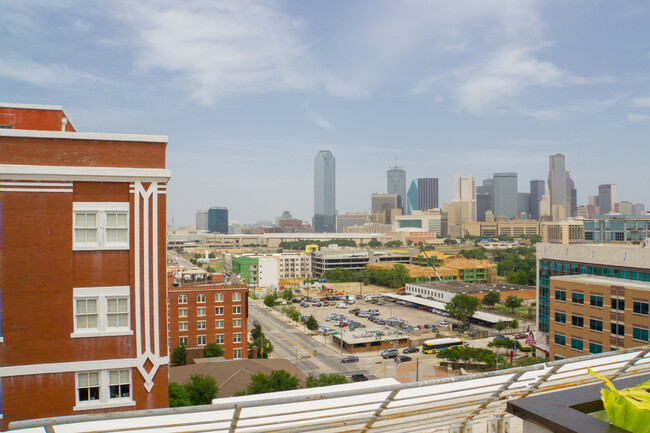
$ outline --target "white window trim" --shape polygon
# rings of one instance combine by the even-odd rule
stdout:
[[[78,288],[73,288],[73,322],[74,332],[70,333],[71,338],[103,337],[110,336],[129,336],[134,334],[132,329],[130,329],[131,323],[130,286],[116,286],[114,287],[100,287]],[[92,298],[97,299],[98,321],[96,329],[76,329],[76,299],[87,299]],[[115,297],[126,297],[129,307],[129,312],[128,327],[112,328],[108,328],[107,307],[107,299]]]
[[[129,213],[130,203],[126,202],[73,202],[73,228],[72,232],[73,246],[73,251],[102,250],[129,250],[130,217]],[[95,212],[98,214],[97,223],[97,241],[93,243],[76,243],[74,234],[75,220],[76,212]],[[125,212],[127,215],[127,242],[122,242],[108,243],[106,240],[106,212]]]
[[[109,371],[113,370],[76,371],[75,374],[75,388],[74,388],[76,404],[72,411],[80,411],[100,409],[134,406],[137,404],[133,398],[133,384],[132,371],[129,367],[130,398],[120,398],[110,399],[110,390]],[[99,400],[95,400],[88,402],[80,402],[78,399],[78,373],[95,373],[95,372],[99,373],[99,380],[100,396]]]

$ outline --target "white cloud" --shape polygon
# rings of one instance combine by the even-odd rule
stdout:
[[[312,111],[308,111],[305,116],[309,120],[318,126],[323,129],[333,130],[336,129],[332,123],[323,116]]]
[[[42,86],[69,84],[77,84],[80,82],[99,81],[103,81],[101,78],[82,71],[77,71],[72,69],[66,65],[53,63],[43,64],[27,60],[18,60],[4,59],[0,64],[0,76],[7,79],[30,84]]]
[[[642,107],[650,107],[650,96],[645,96],[647,97],[642,97],[636,98],[632,100],[632,104]]]

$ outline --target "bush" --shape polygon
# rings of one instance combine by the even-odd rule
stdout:
[[[173,382],[169,382],[169,407],[177,407],[190,406],[191,402],[187,392],[184,387],[177,383]]]
[[[208,358],[213,357],[223,357],[225,354],[225,349],[217,343],[215,342],[210,342],[205,346],[204,351],[204,357]]]
[[[186,352],[187,344],[181,343],[172,350],[171,357],[171,361],[172,365],[186,365]]]
[[[192,405],[202,405],[211,404],[213,399],[216,397],[219,389],[214,378],[206,375],[197,374],[195,375],[191,375],[190,381],[183,385],[186,392]]]

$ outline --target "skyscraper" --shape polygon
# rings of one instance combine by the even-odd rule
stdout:
[[[313,227],[316,232],[335,232],[335,211],[336,207],[335,202],[335,159],[330,151],[320,151],[316,156],[314,160],[314,208]]]
[[[529,204],[530,216],[531,219],[540,220],[540,202],[544,194],[545,190],[545,180],[530,180],[530,200]]]
[[[211,207],[208,211],[208,232],[215,233],[228,234],[228,227],[229,223],[228,216],[228,209],[224,207]]]
[[[434,209],[439,208],[438,193],[438,178],[418,178],[418,209],[426,211],[430,209]]]
[[[550,195],[551,213],[553,220],[560,220],[574,215],[576,206],[571,196],[576,194],[574,183],[565,167],[565,156],[559,153],[554,155],[549,155],[549,171],[548,186]]]
[[[598,186],[598,202],[600,211],[600,215],[604,215],[610,212],[614,211],[614,206],[617,200],[617,190],[615,184],[604,184]]]
[[[476,191],[476,184],[472,175],[462,176],[456,173],[454,182],[455,186],[455,193],[454,200],[468,203],[469,214],[467,218],[468,222],[473,222],[477,221]]]
[[[206,209],[200,209],[202,210],[197,210],[196,215],[196,230],[208,230],[208,210]]]
[[[371,213],[376,216],[376,222],[384,224],[392,224],[392,220],[391,216],[393,212],[393,209],[397,209],[397,201],[398,203],[397,195],[393,193],[373,193],[371,196]]]
[[[485,222],[485,212],[493,210],[494,180],[492,179],[483,179],[483,186],[477,186],[477,221]]]
[[[413,210],[419,210],[418,190],[418,186],[415,180],[413,180],[410,186],[407,194],[406,213],[408,215],[412,214]]]
[[[387,172],[387,193],[397,194],[397,207],[404,211],[406,206],[405,207],[406,199],[406,173],[404,169],[396,164],[393,168],[390,168]]]
[[[493,177],[494,181],[494,192],[493,199],[494,207],[493,214],[496,216],[505,216],[508,218],[513,218],[518,216],[518,206],[517,183],[517,173],[510,172],[508,173],[495,173]]]

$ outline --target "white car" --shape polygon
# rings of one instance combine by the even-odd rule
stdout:
[[[336,309],[337,308],[347,309],[347,304],[343,303],[339,303],[336,305]]]

